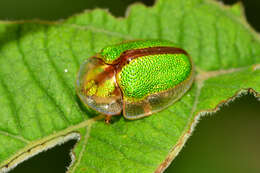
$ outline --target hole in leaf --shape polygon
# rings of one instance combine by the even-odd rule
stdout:
[[[62,173],[66,172],[67,168],[70,164],[72,160],[71,159],[70,153],[72,149],[75,145],[77,141],[76,139],[73,139],[61,145],[55,146],[55,147],[41,153],[40,153],[33,157],[27,160],[20,164],[8,173],[58,173]]]
[[[260,133],[259,135],[260,127],[259,125],[260,121],[260,102],[252,95],[247,95],[241,97],[230,103],[221,107],[219,112],[213,115],[207,115],[201,118],[200,122],[198,123],[192,136],[188,140],[185,146],[176,158],[165,172],[165,173],[178,172],[186,173],[195,172],[227,173],[231,172],[242,173],[248,172],[253,173],[260,173],[260,167],[259,163],[260,157],[260,151],[259,147],[260,141]]]

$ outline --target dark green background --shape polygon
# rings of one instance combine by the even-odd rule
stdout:
[[[255,99],[251,94],[240,98],[228,105],[222,107],[221,111],[213,115],[209,115],[202,118],[196,128],[192,136],[188,141],[184,148],[174,161],[166,171],[168,173],[174,172],[181,173],[189,173],[193,172],[206,173],[260,173],[260,110],[260,102]],[[0,0],[0,20],[36,19],[53,20],[65,19],[69,16],[84,11],[85,9],[102,8],[107,9],[116,16],[124,16],[127,6],[135,2],[140,2],[141,0],[76,0],[72,1],[66,0]],[[70,162],[69,150],[72,148],[76,141],[71,141],[63,145],[47,151],[21,164],[11,172],[14,173],[29,173],[34,172],[63,173]],[[260,31],[260,0],[243,0],[248,21],[256,30]],[[146,5],[152,5],[154,2],[150,0],[142,0]],[[224,0],[226,3],[231,4],[237,2],[237,0]]]

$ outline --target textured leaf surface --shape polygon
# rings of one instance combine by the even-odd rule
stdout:
[[[194,125],[199,116],[206,112],[216,111],[219,104],[231,100],[240,93],[253,92],[257,98],[260,87],[260,43],[259,35],[252,31],[243,18],[240,6],[226,7],[209,0],[159,0],[151,9],[141,5],[132,6],[127,17],[123,19],[117,19],[102,10],[95,10],[74,16],[63,22],[52,23],[44,22],[0,22],[0,172],[8,170],[25,159],[41,151],[73,138],[80,140],[73,151],[75,159],[68,171],[73,172],[147,172],[162,171],[178,153],[192,131]],[[147,39],[149,38],[158,38],[173,41],[189,52],[196,65],[196,80],[190,91],[179,101],[167,109],[150,117],[134,121],[128,121],[121,117],[117,117],[112,125],[104,124],[102,115],[97,116],[83,107],[75,93],[75,77],[81,63],[107,45],[130,39]]]

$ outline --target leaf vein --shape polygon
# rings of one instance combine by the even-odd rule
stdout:
[[[44,34],[45,34],[45,38],[44,45],[45,49],[44,49],[46,53],[47,57],[47,58],[49,61],[54,70],[57,75],[57,76],[60,80],[62,84],[67,91],[71,99],[74,100],[74,104],[77,110],[79,111],[82,118],[82,119],[86,119],[86,118],[83,113],[81,109],[80,109],[78,104],[75,103],[77,103],[73,94],[72,95],[72,90],[68,85],[62,76],[60,72],[59,72],[57,67],[53,61],[50,55],[50,53],[48,47],[48,35],[47,30],[48,32],[48,27],[45,27]],[[67,122],[71,123],[68,118],[67,118],[65,113],[61,115],[63,115],[64,119],[65,118]]]
[[[218,61],[219,67],[223,67],[222,66],[221,54],[220,56],[221,52],[219,44],[219,40],[220,36],[218,30],[218,28],[217,23],[219,22],[214,22],[215,37],[215,45],[216,53],[216,57]],[[218,17],[214,20],[217,21],[218,21]]]
[[[8,100],[9,100],[9,105],[10,107],[12,112],[12,116],[14,120],[19,132],[21,133],[22,132],[22,128],[20,118],[17,110],[17,106],[13,98],[12,94],[9,90],[8,87],[0,77],[0,82],[3,87],[4,90]]]
[[[132,35],[127,35],[117,32],[113,32],[105,29],[101,29],[96,27],[94,27],[90,25],[86,26],[82,26],[74,24],[63,24],[66,26],[71,27],[82,30],[90,30],[94,32],[98,32],[106,34],[112,36],[122,38],[127,40],[130,39],[134,39],[135,37],[130,36]]]
[[[185,35],[184,32],[184,22],[186,14],[186,12],[184,11],[180,19],[179,26],[178,25],[179,32],[178,39],[178,43],[181,47],[183,45],[184,35]],[[181,3],[182,9],[186,9],[184,8],[183,7],[183,3]]]
[[[81,152],[80,150],[78,158],[75,162],[73,168],[71,171],[72,173],[75,172],[76,169],[79,165],[85,151],[86,145],[90,136],[91,126],[91,124],[88,124],[90,125],[86,127],[86,133],[84,137],[84,141],[83,142]]]
[[[30,144],[30,141],[21,136],[18,136],[9,132],[2,130],[0,130],[0,134],[1,134],[5,136],[13,138],[28,144],[29,142]]]
[[[74,30],[74,31],[71,38],[69,43],[68,44],[68,45],[70,49],[71,55],[72,53],[72,58],[77,67],[79,68],[80,64],[76,56],[76,54],[73,48],[73,43],[75,38],[76,38],[78,31],[79,30]]]
[[[105,144],[105,145],[109,145],[110,146],[116,151],[117,151],[122,154],[122,156],[130,161],[131,161],[136,164],[148,166],[152,166],[152,164],[148,164],[142,161],[134,159],[134,158],[128,156],[121,150],[117,147],[111,143],[105,140],[101,139],[97,136],[90,136],[101,142]]]
[[[198,28],[198,32],[200,37],[197,37],[198,43],[198,54],[196,58],[197,58],[197,61],[195,61],[199,63],[201,62],[202,50],[203,50],[202,47],[202,40],[204,40],[200,38],[203,38],[203,33],[200,28],[200,25],[197,19],[196,13],[194,11],[193,15],[190,16],[193,16],[195,22],[197,27],[195,28]]]
[[[55,106],[56,107],[57,107],[62,116],[66,123],[70,124],[70,123],[67,118],[66,118],[64,113],[60,106],[58,106],[54,98],[50,95],[49,95],[48,91],[44,88],[40,81],[38,80],[33,71],[26,60],[25,57],[24,53],[21,47],[20,41],[21,37],[21,27],[19,27],[18,38],[19,38],[17,42],[17,45],[19,53],[21,54],[22,60],[25,66],[28,70],[29,74],[33,80],[38,86],[46,95]]]

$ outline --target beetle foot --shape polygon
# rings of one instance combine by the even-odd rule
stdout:
[[[105,123],[108,124],[110,124],[111,120],[112,115],[111,117],[111,115],[106,115],[105,119]]]

